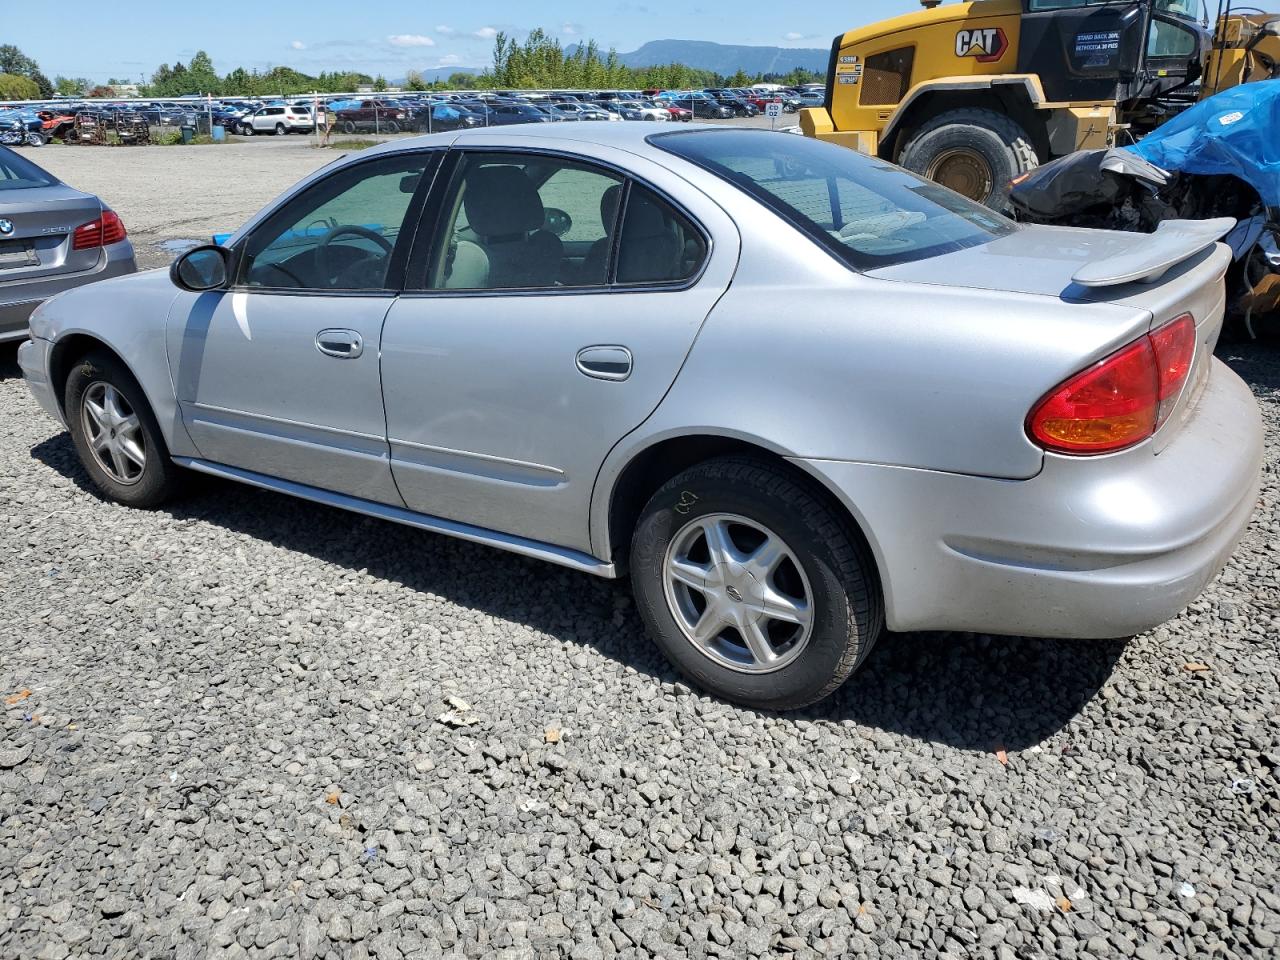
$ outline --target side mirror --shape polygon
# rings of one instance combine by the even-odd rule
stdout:
[[[556,208],[545,208],[543,228],[558,237],[564,237],[572,228],[573,222],[571,217],[566,211]]]
[[[202,292],[224,288],[227,284],[229,274],[230,252],[227,248],[215,245],[204,245],[189,250],[174,261],[170,268],[170,280],[179,288],[192,292]]]

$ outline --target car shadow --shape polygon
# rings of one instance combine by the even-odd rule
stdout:
[[[203,521],[353,571],[357,571],[506,620],[516,621],[564,642],[591,646],[602,654],[664,682],[678,683],[680,678],[645,635],[624,581],[607,581],[489,548],[206,476],[193,476],[192,490],[163,511],[177,519]],[[1044,741],[1065,726],[1104,684],[1124,650],[1124,641],[1051,641],[952,634],[889,634],[884,635],[862,670],[832,697],[804,710],[781,715],[783,720],[851,722],[968,750],[1021,749]],[[90,495],[99,496],[80,464],[68,435],[62,432],[32,448],[33,458],[68,478]],[[553,600],[572,595],[571,606]]]
[[[20,341],[5,343],[0,343],[0,382],[22,378],[22,373],[17,361],[17,352]]]

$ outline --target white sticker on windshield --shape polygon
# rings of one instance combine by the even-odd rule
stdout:
[[[1219,118],[1219,123],[1223,126],[1229,126],[1238,122],[1244,118],[1245,114],[1239,111],[1235,111],[1224,115]]]

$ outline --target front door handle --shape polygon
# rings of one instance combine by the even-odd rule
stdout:
[[[360,357],[363,352],[363,341],[361,336],[357,331],[346,329],[327,329],[319,332],[316,336],[315,341],[316,347],[321,353],[331,357],[342,359],[354,359]]]
[[[586,376],[602,380],[620,382],[628,379],[633,369],[633,358],[629,349],[623,346],[613,345],[597,345],[584,348],[577,353],[576,362],[578,370]]]

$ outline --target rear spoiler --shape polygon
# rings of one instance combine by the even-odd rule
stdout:
[[[1173,267],[1206,249],[1222,238],[1236,226],[1236,219],[1227,217],[1208,220],[1169,220],[1161,223],[1154,234],[1149,235],[1133,252],[1086,264],[1072,278],[1075,283],[1085,287],[1111,287],[1136,282],[1151,283],[1158,280]]]

